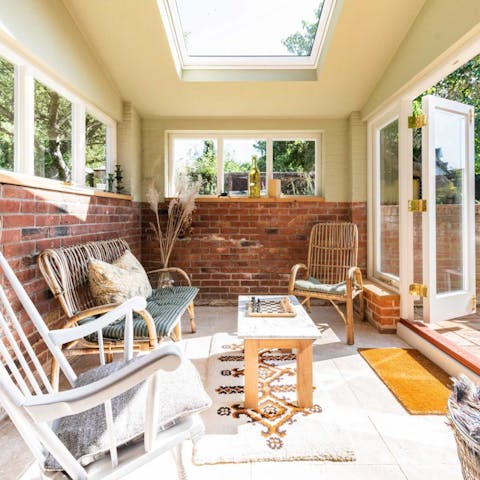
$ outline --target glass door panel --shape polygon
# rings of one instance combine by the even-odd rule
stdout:
[[[474,194],[473,151],[473,110],[470,106],[432,96],[425,96],[423,100],[423,111],[427,113],[428,123],[423,136],[423,198],[427,200],[427,210],[423,215],[423,283],[427,285],[428,293],[424,301],[424,321],[439,321],[472,313],[475,309]]]
[[[437,294],[441,293],[462,290],[465,284],[464,277],[464,248],[466,231],[464,213],[465,179],[466,175],[465,142],[465,118],[455,113],[439,110],[436,114],[435,121],[436,125],[435,146],[435,177],[436,217],[436,234]]]

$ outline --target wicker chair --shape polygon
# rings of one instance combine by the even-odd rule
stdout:
[[[346,344],[354,344],[353,305],[353,301],[358,295],[360,303],[360,318],[364,319],[363,285],[361,272],[357,265],[358,243],[358,232],[355,224],[347,223],[329,223],[315,225],[310,234],[307,265],[303,264],[297,264],[292,267],[289,282],[289,294],[304,298],[301,304],[305,304],[309,312],[311,297],[330,301],[342,318],[346,326]],[[346,315],[341,311],[337,303],[346,302]],[[302,271],[305,273],[302,278],[298,273]]]
[[[93,258],[112,263],[130,248],[127,242],[121,238],[87,243],[64,248],[48,249],[40,254],[38,260],[39,267],[51,291],[59,301],[67,318],[64,329],[93,320],[96,317],[113,309],[115,304],[96,306],[88,285],[88,259]],[[169,310],[169,318],[165,320],[155,318],[158,312],[152,312],[148,301],[146,310],[136,312],[141,317],[135,320],[135,334],[134,351],[146,351],[154,349],[158,343],[158,336],[169,336],[176,340],[181,340],[180,315],[188,308],[192,333],[195,332],[195,325],[193,300],[198,290],[191,286],[189,277],[183,270],[176,268],[154,270],[147,273],[150,277],[164,273],[171,273],[181,278],[188,288],[180,286],[167,289],[158,289],[164,296],[177,297],[159,302],[171,305],[160,305],[157,309]],[[71,343],[65,346],[65,355],[71,356],[98,353],[99,349],[98,341],[95,334]],[[104,348],[109,362],[114,353],[123,352],[124,348],[123,337],[119,338],[104,330]],[[52,384],[58,385],[59,367],[53,358],[51,376]],[[121,325],[114,325],[110,327],[110,333],[124,332]]]

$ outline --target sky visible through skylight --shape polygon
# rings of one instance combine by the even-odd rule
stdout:
[[[281,41],[298,32],[303,32],[302,25],[303,20],[313,24],[316,20],[315,13],[323,1],[317,0],[183,0],[176,0],[188,56],[296,56],[288,50]]]

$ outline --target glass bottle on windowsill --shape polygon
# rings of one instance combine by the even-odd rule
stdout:
[[[257,156],[252,156],[252,165],[249,171],[248,176],[248,196],[251,198],[260,198],[261,188],[261,179],[260,172],[257,165]]]

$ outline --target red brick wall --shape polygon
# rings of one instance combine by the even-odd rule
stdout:
[[[199,301],[207,302],[219,300],[234,301],[239,294],[263,293],[281,294],[287,291],[290,268],[297,262],[306,262],[309,232],[314,223],[352,221],[359,224],[359,264],[364,271],[366,264],[366,207],[364,203],[297,202],[229,202],[197,202],[197,209],[194,213],[191,235],[176,243],[170,265],[182,268],[190,274],[194,285],[200,287]],[[148,231],[148,224],[153,218],[148,206],[144,205],[142,216],[142,262],[148,268],[160,267],[158,248]]]
[[[59,304],[51,295],[36,264],[38,254],[46,248],[71,245],[88,241],[119,237],[125,238],[136,255],[140,256],[140,206],[128,200],[81,195],[72,193],[65,193],[0,184],[0,215],[3,222],[1,242],[4,254],[37,307],[51,328],[58,326],[62,315]],[[45,348],[37,335],[33,335],[33,326],[24,322],[25,328],[30,335],[32,343],[36,344],[42,358],[45,352]],[[25,316],[20,311],[20,318],[25,321]]]

